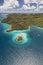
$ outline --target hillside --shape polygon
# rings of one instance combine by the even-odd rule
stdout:
[[[37,26],[43,28],[43,14],[10,14],[6,16],[8,17],[4,19],[3,18],[2,23],[5,23],[11,25],[11,29],[7,30],[7,32],[9,32],[15,30],[23,30],[28,29],[28,27],[32,25]]]

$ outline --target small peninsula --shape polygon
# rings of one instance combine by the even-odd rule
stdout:
[[[1,21],[3,23],[5,23],[11,25],[11,28],[8,30],[6,31],[9,32],[15,30],[25,30],[29,28],[29,26],[33,26],[31,25],[36,26],[43,28],[43,14],[23,14],[17,13],[19,14],[8,14],[6,18]]]

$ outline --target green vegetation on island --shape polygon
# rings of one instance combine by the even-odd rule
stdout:
[[[5,23],[11,25],[11,29],[7,30],[7,32],[9,32],[15,30],[24,30],[30,28],[28,27],[33,25],[36,26],[43,28],[43,14],[10,14],[6,16],[8,17],[4,19],[3,18],[2,23]]]

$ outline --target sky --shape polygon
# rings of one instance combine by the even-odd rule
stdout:
[[[3,12],[15,12],[13,13],[18,12],[32,12],[35,11],[33,12],[38,12],[42,11],[43,13],[43,0],[0,0],[0,13]]]
[[[3,5],[4,1],[5,0],[0,0],[0,5]]]

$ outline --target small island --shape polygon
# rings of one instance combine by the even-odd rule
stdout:
[[[24,36],[19,36],[16,38],[16,42],[22,42],[24,40],[23,37]]]
[[[6,32],[10,32],[16,30],[25,30],[29,28],[29,26],[37,26],[43,28],[43,14],[21,14],[17,13],[19,14],[8,14],[7,17],[8,18],[6,18],[1,21],[3,23],[5,23],[12,26],[11,27],[8,31],[7,29]]]

